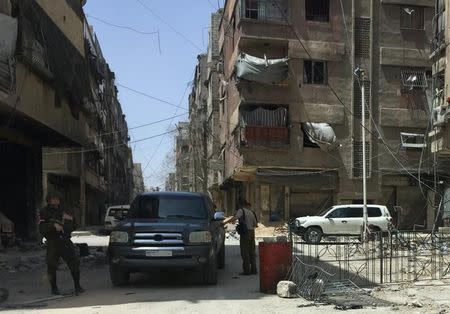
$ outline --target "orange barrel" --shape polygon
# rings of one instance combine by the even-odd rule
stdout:
[[[278,281],[285,280],[292,263],[292,244],[289,242],[275,242],[271,243],[259,242],[259,249],[260,273],[260,292],[265,293],[272,294],[276,293]]]

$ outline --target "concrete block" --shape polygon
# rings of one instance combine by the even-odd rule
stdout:
[[[293,298],[297,297],[297,286],[294,282],[288,281],[280,281],[277,286],[277,295],[282,298]]]

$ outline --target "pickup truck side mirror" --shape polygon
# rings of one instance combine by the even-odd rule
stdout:
[[[214,221],[221,221],[225,220],[225,213],[223,212],[215,212],[214,217]]]

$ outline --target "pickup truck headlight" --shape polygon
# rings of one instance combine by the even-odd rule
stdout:
[[[127,243],[129,238],[127,232],[119,231],[112,231],[110,235],[110,243]]]
[[[212,239],[211,233],[208,231],[194,231],[196,232],[191,232],[189,235],[189,242],[192,243],[198,244],[201,243],[210,243]]]

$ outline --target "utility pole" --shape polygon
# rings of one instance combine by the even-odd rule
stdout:
[[[365,71],[357,67],[354,71],[354,75],[357,77],[360,84],[361,90],[361,122],[362,144],[362,173],[363,195],[363,218],[362,235],[362,239],[364,243],[367,241],[368,220],[367,199],[367,176],[366,172],[367,168],[366,161],[366,127],[365,123],[366,101],[365,88],[364,84],[365,78]]]
[[[81,148],[80,169],[80,221],[81,219],[80,224],[83,229],[85,227],[86,217],[86,203],[85,184],[86,180],[85,175],[85,157],[84,148]]]
[[[362,173],[363,181],[363,241],[366,242],[367,240],[368,221],[367,198],[367,190],[366,159],[366,138],[365,115],[365,107],[366,103],[365,96],[365,88],[364,84],[365,74],[364,70],[361,70],[361,78],[362,78],[361,82],[362,108],[361,107],[362,112],[361,116],[362,134],[362,163],[363,169]]]

